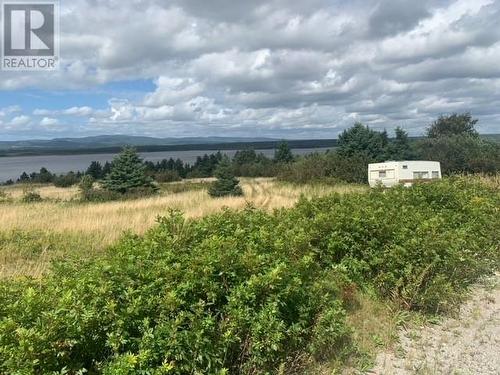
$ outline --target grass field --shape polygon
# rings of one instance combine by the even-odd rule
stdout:
[[[47,266],[52,258],[69,254],[91,256],[114,242],[126,231],[142,234],[155,223],[158,216],[164,215],[171,209],[182,210],[188,218],[200,217],[220,210],[225,207],[239,209],[251,204],[259,208],[270,210],[277,208],[293,206],[301,195],[309,197],[325,195],[332,192],[346,193],[366,190],[364,186],[348,185],[329,186],[325,185],[310,185],[298,186],[279,183],[271,179],[242,179],[241,183],[245,193],[245,197],[234,197],[215,199],[209,197],[206,190],[208,184],[206,180],[194,180],[181,183],[164,184],[159,195],[142,199],[101,203],[78,203],[78,188],[58,188],[51,186],[39,186],[35,188],[45,201],[37,203],[22,203],[23,186],[2,187],[10,202],[0,204],[0,278],[28,275],[38,277],[47,271]]]
[[[406,189],[372,190],[358,185],[289,185],[270,179],[241,179],[245,197],[214,199],[206,194],[210,180],[193,180],[162,185],[159,195],[140,199],[97,203],[82,203],[77,188],[33,187],[43,197],[41,202],[23,203],[23,186],[1,187],[0,194],[0,271],[2,301],[0,313],[10,317],[0,330],[13,346],[4,345],[2,353],[29,367],[33,365],[32,352],[16,341],[32,322],[39,322],[37,340],[50,349],[37,351],[44,362],[37,369],[62,368],[67,365],[84,366],[71,360],[79,350],[90,366],[104,351],[89,352],[85,335],[90,334],[92,345],[101,345],[95,339],[96,327],[101,327],[106,338],[115,321],[127,321],[124,327],[133,327],[153,321],[145,318],[159,311],[173,311],[172,320],[184,315],[204,323],[189,324],[178,332],[198,332],[211,343],[199,353],[219,359],[213,348],[223,341],[212,340],[205,332],[211,314],[235,314],[219,321],[221,331],[229,321],[241,326],[222,335],[252,336],[257,348],[273,346],[286,352],[248,351],[248,344],[230,344],[250,358],[262,358],[247,373],[263,373],[265,367],[274,368],[274,361],[287,369],[276,373],[328,374],[337,373],[362,373],[371,369],[377,352],[398,351],[398,330],[403,326],[420,326],[435,317],[433,313],[453,310],[465,296],[470,283],[498,266],[498,205],[499,177],[476,177],[451,178]],[[113,363],[113,370],[135,368],[140,360],[147,369],[155,360],[133,354],[131,347],[115,349],[123,353],[124,361]],[[292,326],[307,337],[318,337],[307,345],[300,342],[298,355],[292,344],[296,334]],[[144,236],[117,241],[126,231],[141,235],[154,225],[159,216],[169,216]],[[341,199],[335,195],[296,203],[300,197],[320,197],[335,192],[346,195]],[[54,258],[71,259],[49,273]],[[68,336],[84,344],[60,348]],[[206,218],[187,222],[169,210],[181,210],[187,218]],[[268,212],[281,207],[290,209],[267,214],[259,210],[243,210],[249,205]],[[283,316],[293,316],[293,325],[285,329]],[[18,369],[18,363],[5,361],[5,368]],[[189,344],[182,354],[189,356],[193,346]],[[214,215],[225,207],[236,210]],[[230,358],[226,366],[241,366]],[[185,366],[195,366],[196,361],[188,359]],[[217,298],[219,292],[232,298]],[[36,280],[25,280],[24,275],[33,276]],[[268,325],[278,317],[280,324]],[[244,333],[248,323],[254,328]],[[75,334],[70,330],[81,323]],[[155,335],[171,332],[156,330]],[[56,339],[50,332],[61,332]],[[60,355],[62,349],[72,355]],[[108,362],[120,357],[110,356]]]

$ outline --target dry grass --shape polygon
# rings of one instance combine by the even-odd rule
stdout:
[[[498,190],[500,190],[500,174],[497,174],[493,176],[486,175],[482,175],[476,176],[482,183],[491,188]]]
[[[397,343],[398,334],[398,330],[403,323],[410,319],[408,313],[402,311],[395,305],[388,301],[383,301],[367,292],[356,292],[355,304],[348,309],[347,318],[347,322],[352,330],[351,342],[355,343],[355,348],[354,352],[349,354],[347,358],[334,358],[329,361],[318,363],[313,362],[307,371],[307,375],[356,374],[367,373],[374,363],[376,353],[382,351],[391,351]]]
[[[271,179],[241,179],[245,196],[214,199],[210,198],[205,190],[198,189],[175,194],[163,193],[159,195],[136,200],[84,204],[71,200],[77,197],[78,192],[76,188],[63,189],[50,186],[39,187],[36,189],[46,201],[28,204],[19,202],[23,192],[22,186],[5,187],[4,191],[12,198],[13,202],[0,204],[0,234],[19,232],[27,234],[36,233],[38,238],[45,238],[52,244],[48,247],[55,250],[43,252],[44,265],[48,262],[52,254],[59,254],[57,242],[53,237],[73,239],[85,239],[89,241],[75,241],[84,253],[98,251],[115,241],[127,230],[138,234],[143,233],[154,224],[158,216],[165,215],[169,209],[177,209],[183,211],[188,218],[200,217],[220,210],[224,207],[240,209],[251,203],[256,207],[268,210],[293,206],[302,194],[309,197],[324,195],[333,192],[345,193],[355,191],[362,191],[366,188],[350,185],[328,186],[323,185],[299,186],[281,184]],[[19,250],[19,246],[12,246],[12,240],[5,239],[0,242],[0,277],[23,274],[38,275],[45,271],[45,266],[40,266],[41,257],[33,257],[37,268],[25,267],[23,252]]]
[[[34,184],[29,186],[33,188],[41,195],[43,199],[68,201],[78,196],[78,187],[62,188],[58,188],[54,186],[50,185],[38,185]],[[11,186],[3,187],[2,190],[14,200],[19,200],[23,197],[24,189],[28,186],[24,187],[21,185],[15,185]]]
[[[311,197],[324,195],[335,191],[344,193],[365,188],[342,185],[335,187],[321,185],[315,186],[301,186],[283,185],[268,179],[246,179],[242,181],[245,197],[231,197],[216,199],[210,199],[205,190],[196,190],[172,194],[166,194],[135,200],[84,204],[67,201],[77,195],[77,189],[60,189],[53,187],[45,187],[37,189],[42,198],[61,199],[60,202],[49,201],[29,204],[17,202],[0,206],[0,231],[19,229],[27,231],[37,230],[64,233],[101,233],[106,243],[112,242],[126,230],[130,230],[136,233],[142,233],[153,225],[158,215],[166,214],[169,209],[178,209],[184,212],[187,218],[200,217],[218,211],[224,207],[240,209],[246,206],[249,201],[258,208],[269,209],[293,206],[301,194]],[[23,192],[18,188],[6,192],[18,200]]]

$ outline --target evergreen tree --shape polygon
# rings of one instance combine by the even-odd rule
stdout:
[[[282,141],[278,146],[275,153],[274,160],[279,163],[289,163],[293,162],[294,158],[291,150],[288,143],[286,141]]]
[[[36,179],[38,183],[49,183],[53,181],[54,177],[55,176],[44,167],[42,167]]]
[[[391,142],[389,148],[389,155],[388,155],[390,159],[399,160],[409,160],[413,159],[413,153],[408,136],[408,134],[405,130],[398,126],[395,130],[395,138]]]
[[[239,166],[256,162],[257,156],[255,150],[251,149],[248,149],[244,150],[240,150],[236,152],[234,157],[233,160],[234,164],[238,165]]]
[[[147,174],[152,174],[156,171],[157,171],[155,163],[150,161],[146,161],[144,162],[145,170],[149,173]]]
[[[357,122],[353,127],[344,131],[339,137],[338,144],[338,154],[344,157],[360,156],[372,161],[384,161],[387,155],[388,137],[386,132],[380,132],[372,130],[369,127]]]
[[[106,190],[123,194],[133,189],[142,188],[147,188],[154,189],[154,187],[152,179],[146,175],[146,168],[142,160],[135,149],[131,147],[125,147],[118,156],[114,158],[111,167],[111,172],[107,175],[103,181],[103,186]]]
[[[108,175],[111,171],[111,163],[107,161],[106,161],[102,169],[102,177],[104,177]]]
[[[25,172],[23,172],[17,181],[20,183],[26,183],[30,181],[30,179],[29,175]]]
[[[175,160],[171,169],[172,170],[176,171],[179,176],[183,178],[185,178],[187,174],[187,171],[185,166],[182,160],[178,158],[178,159]]]
[[[215,176],[217,179],[209,189],[209,195],[213,197],[232,196],[239,196],[243,195],[243,191],[239,185],[239,180],[235,178],[230,161],[228,157],[223,157],[215,171]]]
[[[90,175],[91,176],[95,179],[101,179],[103,176],[103,169],[101,163],[97,161],[92,161],[90,165],[87,169],[85,173],[86,175]]]

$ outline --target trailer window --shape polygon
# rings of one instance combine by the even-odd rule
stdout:
[[[408,169],[408,165],[403,165],[402,168],[404,169]]]
[[[439,177],[439,171],[432,171],[432,178],[434,179],[438,179]]]
[[[425,171],[427,172],[413,172],[413,178],[416,179],[428,179],[429,177],[429,172]]]
[[[386,178],[386,171],[379,171],[379,178]]]

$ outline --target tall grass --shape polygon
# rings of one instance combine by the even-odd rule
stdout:
[[[0,278],[25,274],[37,277],[45,272],[51,258],[69,253],[85,255],[107,247],[121,237],[124,231],[141,234],[154,225],[158,216],[165,215],[171,208],[183,211],[188,218],[202,217],[220,210],[224,207],[240,210],[250,204],[256,207],[268,210],[293,206],[302,194],[307,197],[321,196],[334,192],[347,193],[353,191],[364,191],[364,187],[346,185],[328,186],[324,185],[298,186],[278,183],[271,179],[242,179],[242,186],[246,196],[211,199],[206,192],[206,181],[191,181],[181,184],[177,183],[164,185],[161,194],[141,199],[100,203],[82,203],[77,201],[78,195],[78,188],[58,188],[51,186],[34,186],[44,201],[36,203],[22,203],[23,189],[20,185],[3,189],[11,201],[0,204],[0,236],[7,238],[15,238],[17,233],[21,233],[27,238],[33,238],[46,244],[47,249],[40,258],[26,257],[23,246],[30,245],[6,240],[0,243]]]

